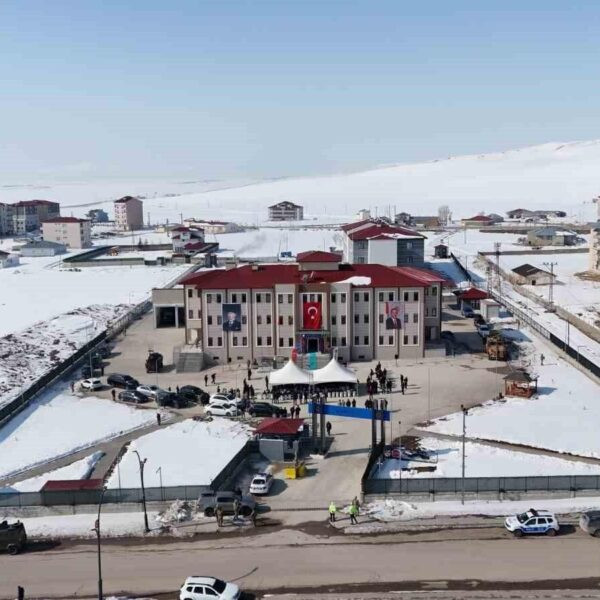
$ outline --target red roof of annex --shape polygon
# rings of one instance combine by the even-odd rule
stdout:
[[[342,282],[352,277],[368,277],[371,283],[360,287],[426,287],[435,283],[443,283],[445,279],[429,270],[412,267],[398,267],[375,264],[340,264],[338,270],[324,270],[302,271],[297,264],[268,264],[256,266],[248,265],[231,269],[217,269],[196,273],[184,279],[181,283],[195,286],[200,289],[259,289],[270,288],[277,284],[322,284]]]
[[[341,262],[342,256],[340,253],[320,251],[305,251],[297,254],[296,259],[298,263],[324,263],[335,262],[337,263]]]
[[[68,217],[64,216],[66,217],[58,217],[45,220],[44,223],[83,223],[88,221],[88,219],[81,219],[73,217]]]

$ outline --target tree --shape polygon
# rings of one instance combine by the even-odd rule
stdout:
[[[452,214],[448,205],[443,205],[438,208],[438,217],[440,224],[444,226],[449,224],[451,220]]]

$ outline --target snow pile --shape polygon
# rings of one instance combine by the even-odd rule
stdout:
[[[146,486],[159,488],[162,476],[162,486],[195,485],[209,485],[222,470],[243,447],[251,436],[250,428],[241,423],[222,418],[215,418],[212,422],[197,421],[190,419],[162,428],[139,438],[130,444],[119,465],[119,470],[115,470],[108,481],[108,488],[119,488],[119,472],[121,488],[138,488],[140,482],[138,458],[134,450],[147,460],[144,476]]]
[[[50,480],[75,480],[88,479],[95,467],[98,461],[104,456],[104,452],[98,451],[80,460],[60,468],[50,471],[39,476],[34,477],[15,483],[9,487],[0,488],[0,493],[11,492],[37,492]]]
[[[26,388],[85,344],[105,330],[108,324],[126,314],[130,307],[125,305],[94,305],[83,308],[78,308],[45,322],[38,322],[33,326],[17,333],[7,335],[0,339],[0,406],[17,397],[22,389]]]
[[[76,397],[65,391],[57,394],[53,390],[35,401],[0,430],[0,477],[7,477],[11,474],[94,445],[100,442],[155,422],[155,412],[140,410],[104,399],[91,396],[83,398]]]
[[[366,276],[353,276],[339,282],[340,283],[348,283],[355,286],[367,286],[371,285],[371,278]]]
[[[418,517],[419,511],[417,505],[401,501],[388,498],[388,499],[379,500],[365,504],[360,508],[360,514],[381,521],[385,522],[414,519]]]
[[[515,451],[472,442],[466,442],[466,477],[505,477],[571,475],[600,475],[600,464],[596,465],[587,463],[531,453]],[[388,459],[371,475],[376,479],[389,479],[461,477],[462,445],[460,441],[450,441],[426,437],[419,440],[419,447],[430,454],[431,462],[412,460]],[[403,466],[400,474],[400,462]]]
[[[196,507],[187,501],[176,500],[165,510],[156,516],[156,522],[163,525],[170,525],[176,523],[191,521],[196,514]]]

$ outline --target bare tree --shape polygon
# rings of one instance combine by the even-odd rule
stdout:
[[[452,215],[450,209],[448,205],[443,205],[438,208],[438,217],[439,221],[442,226],[448,225],[451,220]]]

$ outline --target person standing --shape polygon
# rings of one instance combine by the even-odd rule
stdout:
[[[349,509],[350,519],[350,521],[352,525],[357,525],[358,523],[357,518],[358,512],[358,508],[353,502]]]
[[[541,365],[543,366],[544,364],[545,357],[543,353],[540,356]]]
[[[72,380],[70,384],[70,389],[72,394],[74,393],[75,385],[75,384]],[[114,394],[113,396],[113,401],[114,399]]]
[[[157,424],[160,428],[161,424],[161,416],[160,412],[157,412],[156,415]]]
[[[333,524],[336,520],[336,516],[337,508],[334,502],[332,501],[331,501],[328,509],[329,517],[329,522]]]
[[[357,496],[355,496],[352,502],[352,506],[355,506],[357,509],[357,514],[359,514],[360,506],[360,502]]]
[[[116,399],[116,390],[113,388],[111,391],[112,400],[115,401]]]
[[[223,511],[221,507],[222,506],[217,506],[215,512],[216,519],[217,521],[217,526],[222,528],[223,524]]]
[[[248,376],[248,380],[251,380],[252,372],[251,368],[248,368],[247,372]]]
[[[235,498],[233,504],[234,516],[234,520],[238,520],[239,516],[240,508],[240,502],[238,498]]]
[[[328,436],[332,435],[331,434],[332,426],[330,422],[328,421],[327,420],[326,427],[326,431]]]
[[[205,374],[204,377],[205,387],[209,386],[208,385],[208,374]]]
[[[265,382],[266,390],[268,393],[269,389],[269,380],[268,376],[265,376]]]
[[[216,375],[217,374],[213,373],[211,375],[211,379],[213,386],[216,382]]]

